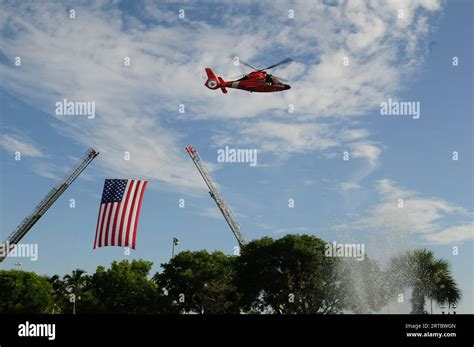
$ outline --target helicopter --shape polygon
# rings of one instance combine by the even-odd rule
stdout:
[[[268,73],[265,71],[275,67],[292,62],[292,58],[288,58],[262,69],[258,69],[246,62],[240,60],[240,63],[254,70],[238,79],[230,81],[224,81],[222,77],[217,77],[211,69],[212,68],[205,68],[206,73],[208,78],[204,85],[211,90],[221,89],[224,94],[228,93],[226,88],[232,88],[245,90],[251,92],[262,92],[266,93],[273,92],[277,92],[290,89],[290,85],[281,82],[286,80]]]

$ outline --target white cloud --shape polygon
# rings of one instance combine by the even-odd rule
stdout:
[[[388,179],[382,179],[377,182],[377,187],[376,185],[377,190],[382,196],[385,199],[396,199],[403,198],[411,196],[416,195],[416,192],[400,188],[396,186],[394,182]]]
[[[381,149],[377,146],[372,143],[368,142],[364,142],[356,142],[349,144],[350,150],[350,156],[354,158],[362,158],[367,159],[370,165],[375,165],[377,162],[381,153]]]
[[[424,237],[429,241],[434,243],[447,245],[448,244],[458,243],[464,241],[474,239],[474,229],[473,222],[460,225],[444,229],[444,230],[438,233],[431,234]]]
[[[344,191],[352,190],[356,189],[360,189],[361,187],[360,185],[354,182],[350,181],[346,182],[342,182],[340,188]]]
[[[198,210],[198,214],[201,216],[209,218],[222,220],[224,218],[223,217],[217,206],[213,206],[213,207],[202,208]]]
[[[158,69],[162,68],[168,72],[159,59],[145,53],[139,39],[134,39],[134,35],[122,32],[119,17],[112,11],[106,17],[100,10],[76,6],[77,19],[69,20],[61,5],[49,3],[38,3],[14,9],[3,5],[0,25],[15,32],[12,36],[3,38],[0,47],[4,54],[11,57],[20,56],[23,62],[21,67],[0,65],[3,87],[9,89],[48,114],[53,114],[55,102],[63,99],[95,101],[96,105],[96,118],[92,120],[70,117],[57,117],[53,124],[60,133],[87,147],[92,146],[102,153],[97,163],[107,175],[114,175],[152,178],[183,188],[202,188],[202,181],[184,153],[184,144],[180,143],[182,136],[171,129],[163,127],[159,116],[162,106],[156,100],[156,94],[160,92],[160,87],[167,90],[166,84],[155,77],[152,70],[156,63]],[[123,67],[124,56],[131,56],[132,67]],[[131,161],[124,160],[124,152],[130,152]],[[144,80],[145,75],[152,77]],[[174,77],[167,80],[174,81]]]
[[[360,229],[382,233],[403,234],[418,234],[426,241],[443,244],[448,244],[454,242],[458,242],[472,238],[472,225],[470,224],[465,224],[449,227],[444,227],[449,218],[456,218],[465,220],[466,217],[472,218],[473,213],[461,207],[439,198],[429,197],[422,197],[419,193],[399,187],[392,180],[384,179],[377,182],[377,190],[381,197],[381,202],[372,208],[370,213],[366,216],[351,223],[337,227],[346,229],[349,228]],[[469,225],[471,227],[471,231],[467,230]],[[403,203],[402,208],[400,203]]]
[[[259,145],[261,150],[271,152],[277,155],[284,156],[288,154],[315,151],[325,152],[328,157],[333,157],[336,150],[342,159],[342,149],[347,146],[350,150],[350,157],[356,159],[366,159],[370,166],[364,166],[364,174],[360,174],[355,175],[353,184],[358,185],[360,181],[373,171],[376,166],[382,150],[374,143],[363,139],[370,134],[366,129],[352,128],[344,128],[340,131],[333,125],[326,123],[314,122],[294,123],[279,121],[261,121],[259,122],[245,123],[234,136],[221,134],[217,134],[214,138],[220,145],[224,145],[236,142],[248,144]],[[351,142],[354,140],[360,140],[356,142]],[[369,171],[365,170],[368,167]]]
[[[276,228],[271,231],[276,234],[290,234],[288,233],[294,234],[303,233],[307,233],[311,230],[307,227],[299,226],[301,227],[296,227],[280,228]]]
[[[0,50],[7,57],[22,56],[23,66],[16,67],[0,64],[0,76],[4,88],[49,114],[53,112],[55,102],[62,99],[95,101],[97,117],[92,120],[59,117],[54,123],[59,132],[82,145],[96,147],[103,154],[97,162],[107,174],[139,176],[158,180],[176,187],[188,189],[203,188],[203,183],[182,150],[186,137],[193,134],[181,131],[183,122],[195,119],[211,119],[221,139],[243,139],[265,150],[292,153],[307,151],[325,151],[351,143],[356,157],[365,159],[374,164],[380,155],[378,147],[368,139],[368,132],[363,129],[353,129],[339,135],[338,124],[321,119],[363,115],[398,90],[400,78],[413,72],[422,54],[419,43],[427,38],[427,15],[440,9],[440,2],[410,1],[404,8],[407,14],[402,24],[397,18],[398,4],[381,1],[348,1],[336,6],[300,2],[292,4],[296,18],[291,21],[274,20],[288,14],[288,4],[280,2],[262,4],[255,10],[266,14],[257,20],[243,12],[242,4],[226,4],[225,18],[215,24],[212,17],[200,21],[188,15],[184,21],[155,3],[147,0],[143,13],[152,23],[122,13],[114,3],[98,2],[92,6],[76,5],[76,19],[68,19],[66,6],[53,2],[20,3],[13,6],[1,4],[0,29],[5,33],[0,44]],[[241,67],[235,67],[227,56],[232,51],[260,66],[273,63],[275,54],[267,54],[276,48],[295,59],[294,63],[275,69],[274,74],[289,78],[292,89],[284,93],[262,94],[232,90],[226,95],[204,88],[204,67],[211,67],[221,76],[235,75],[247,71]],[[280,117],[287,116],[288,104],[296,105],[291,124],[286,124]],[[258,117],[272,113],[272,120],[252,121],[253,125],[240,120]],[[178,117],[177,108],[182,102],[186,107],[186,118]],[[122,158],[125,151],[130,151],[132,160],[125,162]],[[131,57],[131,66],[123,67],[123,57]],[[349,67],[342,64],[343,56],[349,58]],[[430,12],[419,12],[420,7]]]
[[[260,222],[255,223],[259,228],[263,230],[270,231],[273,233],[277,234],[300,233],[307,233],[311,231],[309,227],[303,226],[283,227],[283,228],[272,224]]]
[[[33,172],[34,172],[40,176],[51,179],[57,181],[61,180],[61,176],[57,174],[65,172],[57,166],[53,164],[41,162],[39,163],[35,163],[32,168]]]
[[[291,153],[308,151],[313,150],[321,150],[340,145],[332,130],[328,125],[324,124],[307,123],[303,124],[295,124],[279,122],[262,121],[250,124],[248,122],[242,129],[239,136],[243,136],[239,141],[252,143],[259,142],[262,150],[278,153]]]
[[[352,142],[347,144],[349,156],[350,160],[357,159],[361,159],[365,160],[364,164],[359,166],[351,173],[351,177],[346,181],[341,183],[341,189],[343,193],[349,191],[356,189],[360,189],[362,181],[371,174],[378,166],[380,156],[382,151],[378,144],[375,143],[362,138],[362,136],[367,136],[367,133],[359,129],[348,131],[347,138],[357,139],[360,141]]]
[[[10,153],[20,152],[22,156],[31,157],[44,157],[44,154],[32,140],[22,135],[0,134],[0,146],[6,151]]]
[[[344,129],[340,132],[340,138],[345,141],[353,141],[362,139],[367,138],[369,134],[367,130],[365,129],[346,129],[348,128]]]
[[[227,141],[237,142],[251,135],[251,142],[262,145],[262,149],[288,154],[304,151],[324,151],[352,141],[359,141],[351,145],[354,157],[368,160],[370,167],[362,172],[356,173],[354,179],[356,185],[374,170],[382,151],[379,145],[367,139],[369,135],[366,129],[349,130],[338,140],[328,134],[319,139],[318,131],[325,129],[326,133],[335,133],[340,124],[320,119],[354,116],[362,116],[379,105],[381,100],[397,93],[400,88],[399,82],[414,72],[425,54],[423,42],[427,39],[428,16],[441,8],[441,2],[437,1],[429,5],[422,1],[411,1],[407,6],[393,3],[388,6],[382,1],[351,1],[341,3],[337,6],[327,6],[318,2],[309,8],[306,2],[292,3],[291,7],[295,12],[295,19],[287,25],[264,18],[276,18],[287,15],[289,5],[283,1],[265,8],[266,16],[256,24],[249,18],[244,26],[250,31],[258,24],[259,41],[263,36],[266,44],[272,42],[283,47],[296,61],[273,73],[289,78],[292,89],[284,93],[271,95],[248,95],[231,90],[224,98],[219,92],[211,95],[213,105],[205,104],[206,110],[199,108],[199,118],[246,118],[258,116],[267,111],[273,114],[272,120],[256,124],[250,130],[247,124],[235,124],[229,127]],[[291,126],[280,119],[286,117],[289,103],[295,107]],[[398,9],[403,9],[405,15],[401,24],[398,18]],[[349,66],[343,66],[343,57],[349,58]],[[304,64],[297,60],[299,56],[304,57]],[[286,128],[289,134],[281,134]],[[432,12],[421,12],[423,8]],[[264,130],[275,131],[270,134]]]

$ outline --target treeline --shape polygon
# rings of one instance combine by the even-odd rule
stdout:
[[[455,305],[459,300],[461,295],[447,262],[441,259],[435,259],[432,252],[427,250],[410,251],[392,258],[384,271],[377,262],[366,257],[361,261],[353,259],[329,257],[325,254],[325,242],[313,236],[303,235],[288,235],[277,240],[267,237],[253,241],[243,248],[239,256],[229,256],[220,252],[194,251],[183,251],[162,265],[162,271],[151,276],[152,262],[141,260],[113,262],[109,269],[100,265],[92,275],[78,269],[62,277],[56,275],[49,277],[18,270],[0,271],[0,313],[37,313],[68,314],[74,313],[180,314],[187,313],[210,314],[268,313],[273,314],[329,314],[349,312],[362,313],[378,312],[392,300],[404,301],[403,294],[408,288],[412,290],[411,301],[412,313],[426,313],[425,304],[427,300],[443,305]]]

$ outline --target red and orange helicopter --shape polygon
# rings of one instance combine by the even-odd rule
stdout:
[[[208,78],[204,85],[211,90],[215,90],[220,88],[223,93],[227,93],[227,88],[232,88],[245,90],[251,92],[276,92],[291,89],[290,85],[282,83],[283,79],[267,73],[266,70],[285,64],[289,63],[293,61],[290,57],[270,66],[263,69],[257,69],[248,63],[240,60],[240,63],[255,70],[236,80],[230,81],[224,81],[221,76],[217,77],[209,67],[205,69]]]

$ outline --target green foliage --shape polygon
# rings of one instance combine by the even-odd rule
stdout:
[[[130,263],[127,259],[119,262],[114,261],[109,269],[99,266],[96,271],[91,277],[84,289],[81,302],[83,312],[95,313],[99,312],[114,313],[158,313],[161,295],[161,291],[157,284],[147,278],[152,266],[152,262],[141,260],[134,260]]]
[[[54,275],[47,279],[52,286],[53,304],[52,302],[51,313],[53,314],[66,313],[65,309],[68,304],[68,296],[67,298],[68,293],[64,282],[59,275]]]
[[[73,270],[71,274],[68,274],[63,277],[63,286],[66,291],[66,300],[63,306],[64,313],[70,313],[74,311],[73,306],[75,305],[69,300],[72,296],[76,302],[75,309],[77,313],[81,311],[81,307],[78,303],[82,298],[82,294],[85,286],[88,282],[90,278],[86,275],[86,271],[81,269]]]
[[[48,313],[53,303],[52,287],[46,278],[31,272],[16,270],[0,270],[0,313],[4,314],[8,313],[23,314],[35,314]]]
[[[461,294],[448,263],[442,259],[435,259],[433,252],[426,250],[413,250],[391,258],[386,271],[382,271],[378,263],[369,259],[359,260],[326,256],[326,243],[317,237],[306,235],[287,235],[277,240],[267,237],[253,241],[241,249],[241,256],[229,256],[221,252],[193,251],[181,252],[162,266],[163,270],[157,273],[150,280],[151,262],[140,260],[113,262],[109,268],[99,266],[92,275],[87,275],[84,270],[77,269],[64,276],[42,277],[30,272],[16,270],[0,271],[0,313],[72,313],[74,308],[77,313],[188,313],[211,314],[268,313],[287,314],[323,314],[348,312],[363,313],[377,312],[399,293],[408,288],[412,289],[412,313],[425,313],[426,299],[451,306],[459,301]],[[76,298],[75,306],[69,300],[73,294]]]
[[[426,298],[437,301],[440,304],[448,303],[449,305],[456,304],[460,299],[461,293],[455,281],[452,276],[449,265],[444,259],[435,259],[432,251],[423,249],[419,250],[409,251],[392,258],[387,271],[387,279],[393,289],[401,291],[408,288],[412,288],[412,296],[411,300],[412,306],[412,313],[417,314],[421,314],[426,313],[425,308]]]
[[[198,251],[196,252],[186,251],[178,254],[167,263],[162,264],[163,269],[162,273],[158,273],[153,277],[167,293],[167,304],[169,311],[179,313],[183,312],[204,313],[216,314],[217,313],[239,313],[238,293],[233,283],[235,271],[235,257],[228,256],[220,252],[209,253],[206,251]]]
[[[277,240],[267,237],[253,241],[243,248],[240,256],[237,261],[237,284],[242,296],[242,303],[244,308],[253,312],[295,313],[333,313],[340,312],[344,307],[347,299],[342,277],[338,265],[338,258],[325,257],[325,242],[313,236],[305,235],[288,235]]]

